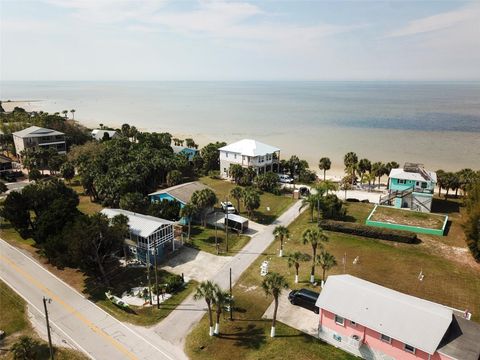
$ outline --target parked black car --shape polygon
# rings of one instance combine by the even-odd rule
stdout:
[[[299,306],[312,311],[317,314],[319,313],[319,309],[315,304],[320,294],[307,289],[301,289],[299,290],[294,290],[290,292],[288,297],[291,304]]]

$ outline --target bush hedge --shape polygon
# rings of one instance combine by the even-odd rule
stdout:
[[[356,223],[328,220],[321,220],[319,225],[322,229],[326,230],[350,234],[360,236],[379,239],[404,243],[417,243],[418,239],[416,234],[412,232],[374,227]]]

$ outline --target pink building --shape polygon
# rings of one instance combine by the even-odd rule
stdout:
[[[398,360],[412,360],[416,359],[435,360],[480,360],[480,324],[465,319],[462,313],[457,310],[435,303],[401,293],[349,275],[329,276],[316,303],[320,310],[319,329],[319,338],[346,351],[365,359]]]

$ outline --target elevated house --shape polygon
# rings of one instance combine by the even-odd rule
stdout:
[[[92,138],[98,141],[100,141],[106,139],[112,139],[120,137],[120,134],[116,132],[118,131],[113,130],[95,129],[94,128],[91,133]]]
[[[391,169],[389,176],[389,187],[388,194],[380,198],[380,204],[392,205],[397,208],[405,208],[417,211],[427,212],[431,212],[432,200],[437,180],[436,172],[425,170],[422,164],[412,163],[406,163],[403,168]]]
[[[382,360],[386,359],[407,360],[421,359],[428,360],[478,360],[480,356],[480,324],[468,320],[468,313],[395,291],[350,275],[330,275],[327,280],[316,303],[319,308],[319,317],[318,338],[364,359]]]
[[[225,146],[219,149],[220,163],[220,173],[223,178],[229,178],[229,173],[230,165],[237,164],[245,168],[252,167],[257,174],[261,174],[272,171],[277,173],[279,169],[280,153],[280,149],[251,139],[244,139]]]
[[[121,209],[104,209],[100,212],[105,215],[110,219],[120,214],[128,217],[129,235],[125,241],[131,255],[144,264],[152,264],[154,260],[155,255],[158,261],[162,260],[167,252],[175,250],[175,246],[174,223],[170,221],[155,217],[136,213]]]
[[[194,157],[199,151],[199,150],[194,148],[182,146],[175,145],[171,145],[172,149],[175,154],[181,154],[187,157],[188,161],[192,161]]]
[[[33,126],[30,127],[13,133],[13,138],[17,155],[19,155],[23,151],[30,148],[40,149],[41,148],[53,148],[60,154],[66,154],[66,147],[65,134],[55,130]]]

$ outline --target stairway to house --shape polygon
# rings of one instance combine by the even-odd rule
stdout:
[[[402,198],[413,193],[414,189],[413,186],[409,188],[402,191],[395,190],[390,192],[386,195],[385,196],[381,196],[380,199],[379,203],[380,205],[389,204],[394,199],[398,197]]]

